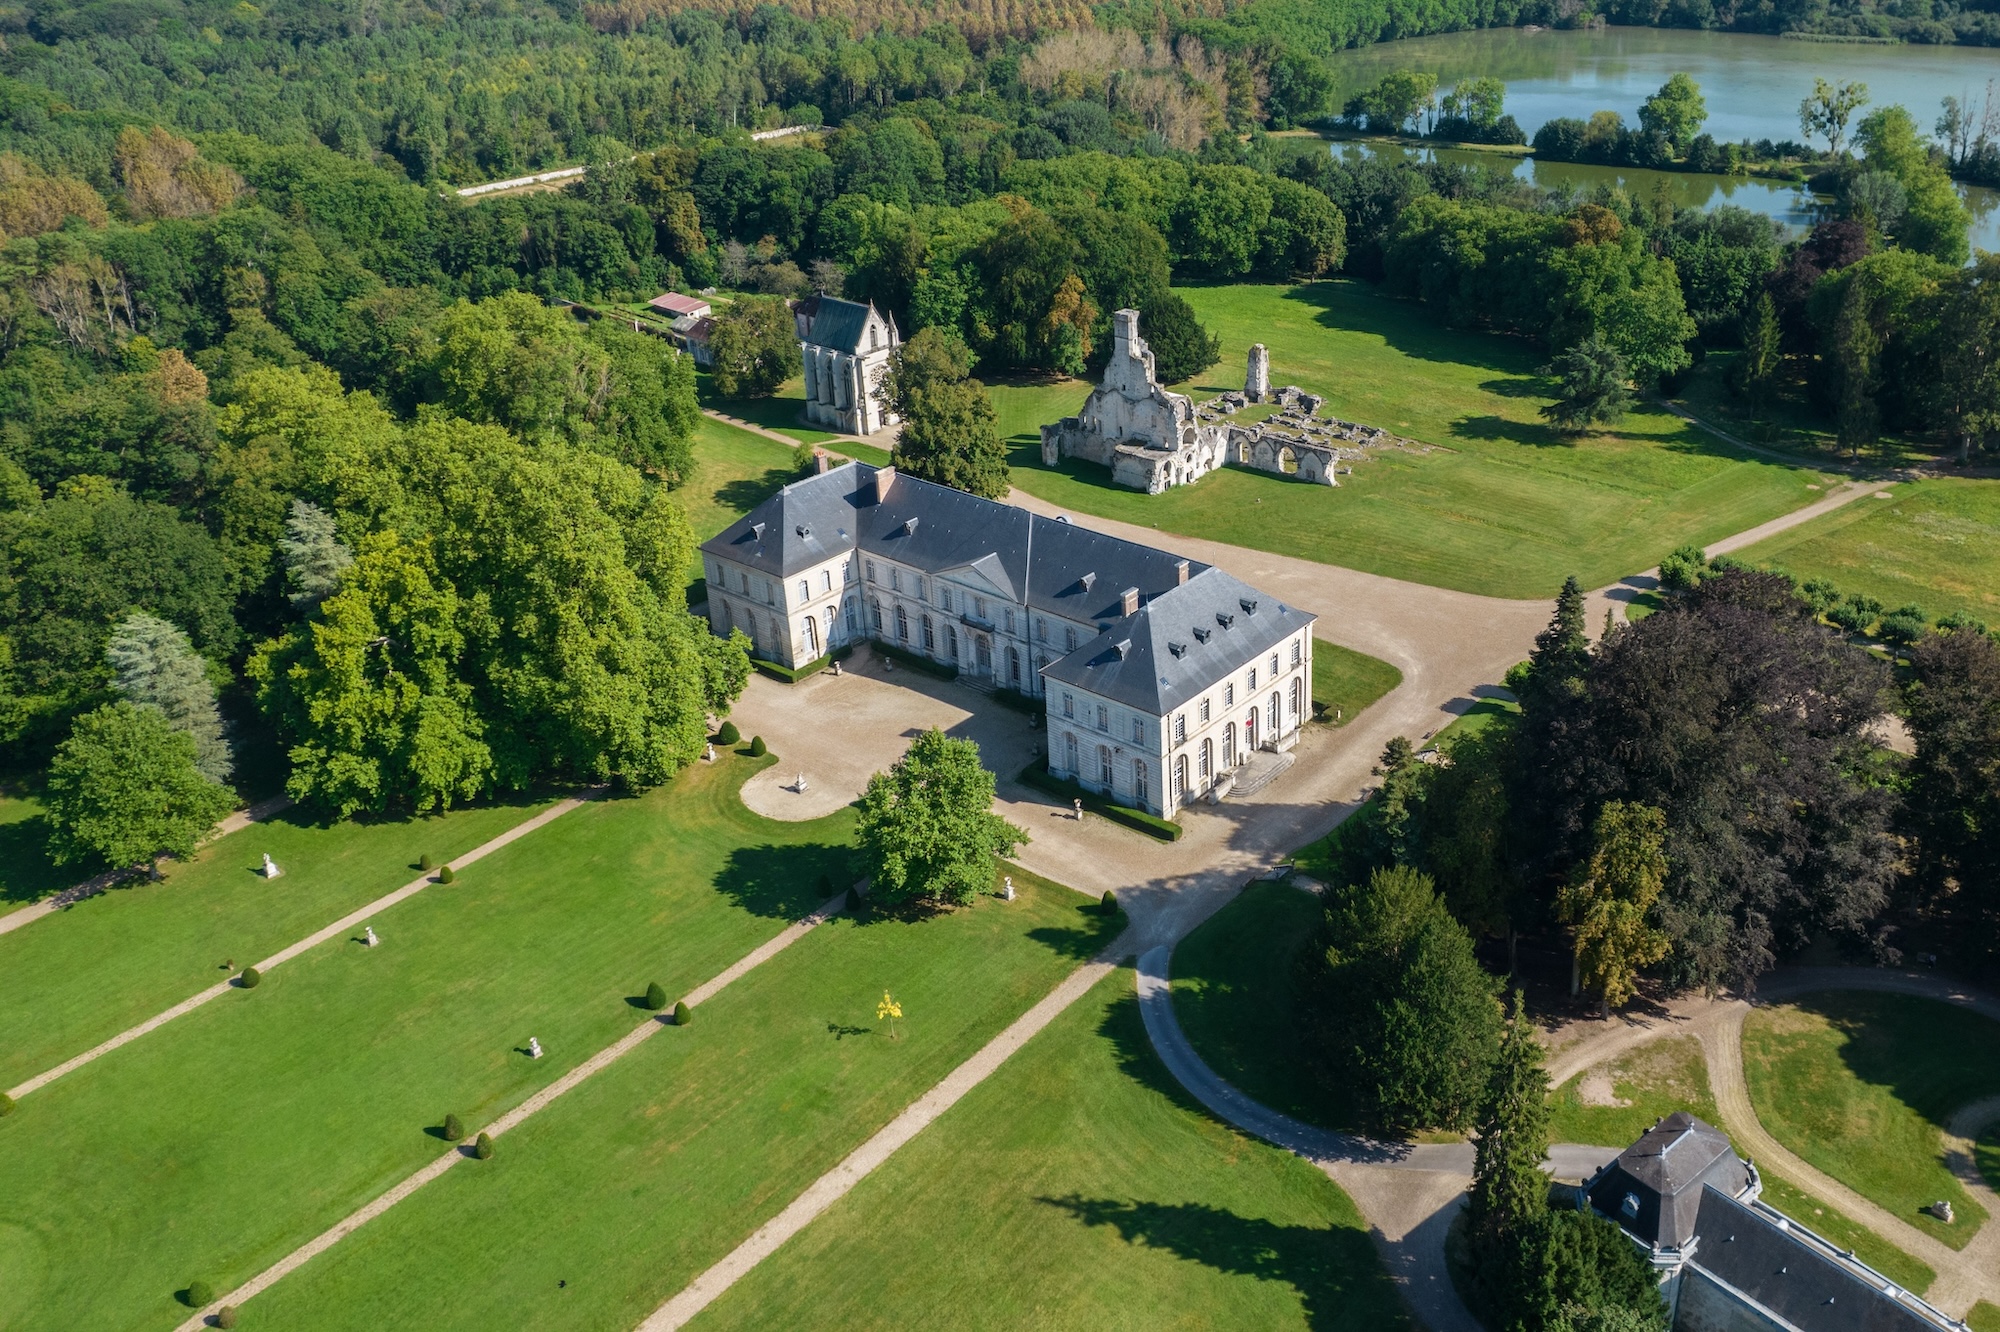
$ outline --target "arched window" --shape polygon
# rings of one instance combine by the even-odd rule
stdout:
[[[1199,766],[1198,770],[1200,783],[1204,788],[1208,786],[1213,774],[1213,742],[1205,738],[1201,744],[1199,752]]]
[[[804,656],[807,661],[815,660],[819,655],[819,637],[816,619],[808,615],[802,623]]]
[[[801,579],[798,584],[798,599],[802,603],[810,599],[810,586],[808,580]]]
[[[1237,732],[1235,723],[1231,722],[1225,726],[1223,745],[1223,767],[1233,769],[1237,764]]]
[[[1100,745],[1098,749],[1100,774],[1100,783],[1108,791],[1113,787],[1113,764],[1112,753],[1108,746]]]
[[[880,633],[883,627],[883,620],[880,601],[871,601],[869,609],[871,632]]]
[[[1188,770],[1186,754],[1176,756],[1174,771],[1174,788],[1173,793],[1176,801],[1184,800],[1187,792]]]
[[[727,601],[719,601],[720,623],[720,633],[726,637],[729,633],[733,625],[732,609]]]
[[[905,609],[899,604],[895,609],[896,633],[899,641],[909,641],[909,628],[908,619]]]
[[[1145,762],[1134,759],[1133,764],[1133,787],[1134,803],[1143,808],[1148,798],[1148,770]]]
[[[1008,650],[1010,681],[1014,688],[1019,689],[1021,682],[1021,657],[1018,649],[1010,646]]]
[[[1289,715],[1295,721],[1301,716],[1301,680],[1296,678],[1291,682],[1289,703],[1290,707]]]
[[[959,656],[959,645],[954,626],[947,625],[946,630],[946,638],[948,654],[951,659],[956,660]]]
[[[935,651],[934,627],[930,616],[924,615],[921,620],[922,643],[925,651]]]
[[[1280,695],[1275,691],[1269,696],[1268,705],[1268,730],[1274,740],[1280,731]]]
[[[850,599],[845,606],[845,617],[846,627],[849,634],[854,634],[858,628],[856,603]]]

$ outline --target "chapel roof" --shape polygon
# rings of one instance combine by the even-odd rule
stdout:
[[[835,351],[850,353],[858,352],[870,318],[875,312],[872,303],[861,304],[820,294],[805,340],[807,344]]]

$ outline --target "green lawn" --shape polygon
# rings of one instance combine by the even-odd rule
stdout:
[[[133,881],[0,937],[0,1089],[17,1084],[227,977],[226,961],[241,969],[417,877],[419,856],[428,852],[441,863],[532,817],[538,806],[524,803],[481,806],[431,818],[319,824],[295,810],[213,842],[188,863],[167,863],[163,882]],[[261,877],[261,855],[268,852],[285,872],[275,881]],[[165,1040],[165,1031],[142,1040]]]
[[[1872,596],[1890,609],[1914,602],[1934,618],[1961,609],[1991,623],[2000,624],[2000,480],[1953,479],[1926,480],[1897,486],[1887,500],[1861,499],[1737,553],[1740,559],[1783,569],[1801,579],[1828,579],[1843,591]]]
[[[1629,1146],[1663,1116],[1683,1109],[1710,1123],[1718,1122],[1700,1043],[1693,1036],[1656,1040],[1609,1064],[1579,1074],[1551,1093],[1550,1141],[1621,1147]],[[1587,1104],[1583,1084],[1595,1075],[1609,1077],[1611,1098],[1626,1105]]]
[[[695,431],[695,472],[677,493],[686,507],[697,542],[708,540],[795,477],[793,453],[785,446],[773,440],[703,416]]]
[[[1400,685],[1404,677],[1399,669],[1388,662],[1321,639],[1314,639],[1312,702],[1320,720],[1332,725],[1346,725],[1370,705]]]
[[[1967,1243],[1986,1215],[1943,1162],[1940,1129],[1960,1106],[2000,1092],[2000,1024],[1952,1006],[1905,996],[1837,992],[1808,996],[1791,1004],[1755,1010],[1744,1024],[1744,1055],[1747,1084],[1762,1123],[1780,1142],[1822,1171],[1956,1248]],[[1951,1200],[1958,1219],[1949,1227],[1917,1209],[1939,1198]]]
[[[1255,1100],[1303,1121],[1333,1128],[1352,1128],[1352,1115],[1315,1076],[1296,1025],[1294,970],[1299,951],[1320,918],[1320,903],[1315,896],[1282,884],[1255,883],[1179,943],[1169,963],[1175,1014],[1192,1046],[1217,1074]]]
[[[1248,285],[1187,288],[1182,292],[1223,343],[1224,360],[1183,389],[1199,399],[1241,385],[1246,348],[1259,340],[1271,349],[1273,379],[1328,396],[1322,413],[1378,426],[1440,448],[1427,455],[1386,450],[1359,464],[1336,491],[1233,467],[1166,495],[1149,496],[1113,487],[1105,470],[1080,463],[1042,469],[1034,426],[1077,409],[1087,388],[1081,385],[997,386],[994,397],[1012,449],[1015,484],[1057,504],[1095,514],[1445,587],[1506,597],[1549,598],[1569,573],[1598,586],[1650,565],[1683,541],[1710,542],[1798,507],[1816,497],[1814,473],[1747,458],[1671,414],[1644,410],[1629,417],[1618,433],[1571,443],[1553,434],[1537,415],[1550,387],[1535,371],[1543,356],[1521,341],[1442,329],[1422,306],[1386,299],[1358,282],[1332,281],[1292,287]]]
[[[693,769],[645,797],[588,804],[375,919],[381,947],[334,941],[294,960],[253,991],[236,991],[27,1098],[0,1128],[0,1258],[0,1326],[146,1327],[172,1325],[172,1293],[197,1274],[222,1288],[252,1274],[438,1154],[442,1144],[426,1130],[451,1110],[475,1129],[645,1020],[629,1000],[654,979],[676,994],[715,974],[825,897],[821,878],[844,879],[851,814],[799,825],[764,821],[743,808],[737,789],[757,764],[732,757]],[[537,1063],[521,1054],[532,1034],[549,1054]],[[144,943],[135,933],[105,938],[106,949]],[[296,867],[268,891],[299,891]],[[409,828],[394,846],[412,860]],[[99,988],[116,992],[116,967]]]
[[[88,870],[66,870],[51,863],[47,850],[48,829],[40,801],[28,796],[0,796],[0,917],[88,877]]]
[[[2000,1332],[2000,1307],[1986,1301],[1979,1301],[1969,1313],[1966,1320],[1973,1332]]]
[[[1322,1172],[1290,1155],[1231,1131],[1190,1102],[1154,1057],[1138,1013],[1130,970],[1114,972],[934,1125],[723,1297],[692,1325],[701,1332],[794,1327],[877,1328],[1304,1329],[1379,1329],[1409,1325],[1351,1202]]]
[[[1440,730],[1428,742],[1433,746],[1444,746],[1461,736],[1478,734],[1501,720],[1519,717],[1519,703],[1493,698],[1479,698],[1469,708]]]
[[[691,1027],[666,1031],[504,1138],[492,1163],[459,1167],[249,1305],[245,1321],[272,1328],[577,1329],[630,1328],[762,1224],[1104,945],[1122,926],[1079,895],[1014,869],[1019,898],[917,920],[841,918],[819,929],[700,1008]],[[894,1035],[875,1012],[885,989],[901,1003],[905,1015]]]

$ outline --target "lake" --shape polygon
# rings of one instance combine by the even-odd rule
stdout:
[[[1978,104],[2000,78],[2000,48],[1802,42],[1762,36],[1682,30],[1613,27],[1592,31],[1490,29],[1381,43],[1338,53],[1333,60],[1341,102],[1396,69],[1435,72],[1443,84],[1487,74],[1507,83],[1506,109],[1530,137],[1546,120],[1561,116],[1586,118],[1596,110],[1615,110],[1636,126],[1638,106],[1675,72],[1686,72],[1701,85],[1709,115],[1705,130],[1721,141],[1802,139],[1796,109],[1817,78],[1867,83],[1871,106],[1902,104],[1926,127],[1935,119],[1941,98],[1950,93]],[[1619,184],[1647,196],[1662,179],[1680,207],[1730,202],[1772,216],[1794,228],[1810,225],[1814,200],[1806,191],[1762,179],[1527,161],[1515,173],[1544,186]],[[1972,244],[2000,251],[2000,196],[1989,190],[1960,187],[1973,213]],[[1490,155],[1445,152],[1441,158],[1496,164]]]

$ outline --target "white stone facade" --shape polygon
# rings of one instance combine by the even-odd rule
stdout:
[[[1195,481],[1224,462],[1224,430],[1199,422],[1191,399],[1158,385],[1153,354],[1138,330],[1138,311],[1127,309],[1113,315],[1113,346],[1102,382],[1091,394],[1078,415],[1041,428],[1043,464],[1054,467],[1060,457],[1073,457],[1111,467],[1115,483],[1152,494]]]
[[[806,396],[805,418],[812,424],[853,435],[868,436],[898,421],[883,399],[882,383],[901,340],[893,322],[873,307],[821,296],[801,338],[801,350]]]

